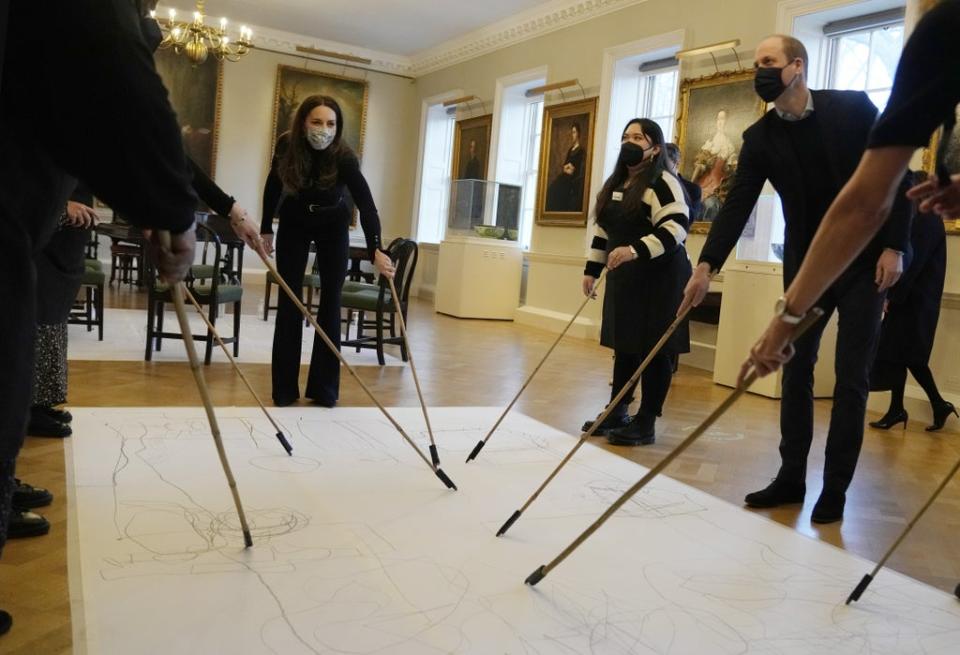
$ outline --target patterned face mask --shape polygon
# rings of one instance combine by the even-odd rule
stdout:
[[[323,127],[309,128],[306,136],[308,141],[313,148],[317,150],[324,150],[330,146],[335,137],[335,132]]]

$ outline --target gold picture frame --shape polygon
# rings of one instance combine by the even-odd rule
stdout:
[[[677,143],[682,157],[680,172],[683,177],[701,186],[703,194],[699,215],[691,217],[691,232],[702,233],[709,231],[709,225],[724,200],[735,173],[744,130],[764,115],[767,110],[766,104],[756,95],[753,84],[754,74],[752,70],[720,72],[697,78],[688,78],[681,81],[676,122]]]
[[[598,98],[592,97],[581,100],[548,106],[544,108],[535,212],[535,217],[537,225],[567,227],[586,227],[589,206],[594,137]]]
[[[451,180],[468,179],[486,180],[489,160],[493,114],[487,114],[482,116],[460,120],[456,122],[453,148],[453,157],[451,167]],[[468,144],[465,149],[462,144]]]

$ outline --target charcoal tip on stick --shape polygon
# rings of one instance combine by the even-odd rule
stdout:
[[[453,490],[457,490],[457,488],[453,481],[452,481],[442,469],[438,468],[435,471],[437,476],[448,488]]]
[[[477,457],[477,456],[482,449],[485,444],[485,442],[481,440],[476,445],[466,460],[466,463],[468,463]]]
[[[434,467],[438,468],[440,465],[440,460],[438,452],[436,445],[431,444],[429,447],[431,458]]]
[[[873,578],[870,574],[866,574],[847,598],[846,603],[848,605],[852,602],[859,600],[862,594],[870,584]]]
[[[288,440],[282,432],[278,431],[276,435],[281,444],[288,454],[291,457],[293,449],[291,445]]]
[[[545,577],[546,574],[544,566],[540,566],[532,573],[526,578],[525,583],[526,585],[534,586]]]
[[[496,534],[497,537],[499,537],[506,533],[509,529],[521,515],[521,511],[517,509],[511,516],[503,525]]]
[[[244,530],[243,532],[245,548],[251,548],[253,545],[253,541],[249,530]]]

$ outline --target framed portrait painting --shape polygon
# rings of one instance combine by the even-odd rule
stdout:
[[[742,143],[742,132],[766,112],[766,104],[755,94],[752,71],[748,71],[723,72],[695,79],[686,79],[681,82],[679,108],[677,120],[677,141],[682,157],[680,171],[682,176],[700,186],[702,194],[702,202],[697,215],[690,218],[694,222],[710,222],[716,217],[732,184]]]
[[[597,107],[597,97],[545,107],[544,114],[535,214],[537,223],[543,225],[581,227],[587,224],[592,157],[592,148]]]
[[[343,139],[354,151],[358,157],[362,157],[369,83],[365,80],[347,77],[283,65],[279,65],[277,74],[272,135],[272,143],[276,144],[278,137],[290,129],[292,120],[301,103],[309,96],[317,94],[327,95],[335,99],[343,112]]]
[[[215,178],[215,171],[222,82],[222,63],[211,57],[201,64],[194,67],[187,58],[170,50],[157,50],[155,57],[156,68],[168,91],[171,103],[177,115],[185,148],[188,154],[211,178]]]
[[[452,173],[452,180],[470,179],[475,180],[486,180],[492,125],[492,113],[484,116],[460,120],[456,122],[454,139]]]

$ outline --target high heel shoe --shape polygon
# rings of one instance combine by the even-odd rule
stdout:
[[[944,425],[948,417],[951,413],[959,417],[957,410],[952,403],[945,401],[932,406],[934,417],[934,421],[932,425],[926,427],[925,430],[929,432],[940,430]]]
[[[892,427],[902,422],[905,430],[907,424],[908,414],[904,409],[894,413],[889,412],[883,417],[877,421],[870,422],[869,426],[877,429],[888,430]]]

